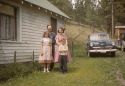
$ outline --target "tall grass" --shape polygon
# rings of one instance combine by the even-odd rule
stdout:
[[[0,65],[0,81],[3,82],[16,77],[19,77],[27,75],[37,70],[40,70],[41,69],[41,65],[36,62],[35,63],[29,62],[27,63],[20,63],[12,64]]]

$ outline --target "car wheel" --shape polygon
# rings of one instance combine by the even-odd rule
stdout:
[[[123,52],[125,52],[125,48],[123,48]]]
[[[92,58],[93,54],[89,52],[87,53],[90,58],[91,56]]]
[[[124,48],[121,48],[121,51],[124,51]]]
[[[115,52],[111,52],[111,57],[115,57],[116,53]]]
[[[125,49],[122,45],[121,50],[122,51],[123,51],[124,53]]]

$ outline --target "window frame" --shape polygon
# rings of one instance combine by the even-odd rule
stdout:
[[[0,3],[8,6],[13,7],[14,11],[14,16],[9,15],[2,13],[0,13],[2,15],[9,16],[10,17],[14,17],[15,23],[15,32],[12,32],[15,34],[15,38],[13,39],[0,39],[0,42],[17,42],[18,40],[18,24],[17,26],[18,20],[17,21],[18,17],[18,7],[17,7],[13,5],[7,4],[9,3],[1,2],[0,0]]]

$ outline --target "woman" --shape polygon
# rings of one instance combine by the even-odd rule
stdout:
[[[60,69],[63,73],[66,72],[67,72],[67,62],[71,60],[70,54],[69,53],[68,48],[66,48],[66,51],[61,51],[65,49],[62,49],[62,48],[66,47],[68,47],[67,38],[65,34],[64,33],[65,30],[63,28],[59,28],[58,31],[58,35],[57,33],[55,40],[56,38],[56,42],[55,55],[55,60],[54,61],[58,63],[59,61],[60,65]],[[61,48],[60,50],[60,46]]]
[[[52,41],[49,37],[49,33],[48,32],[44,32],[42,42],[41,54],[39,58],[39,62],[43,64],[44,66],[44,71],[42,72],[49,72],[50,65],[53,61],[52,54]]]

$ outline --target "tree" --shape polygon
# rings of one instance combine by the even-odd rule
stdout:
[[[125,23],[125,1],[123,0],[115,0],[114,5],[115,3],[115,24],[118,25],[124,25]]]
[[[111,8],[112,5],[110,4],[114,4],[114,9],[113,7],[114,12],[113,16],[114,14],[114,26],[119,25],[124,25],[125,21],[125,1],[123,0],[102,0],[101,2],[102,10],[105,14],[105,18],[107,26],[107,31],[110,32],[111,32],[112,23],[111,25],[112,21],[111,22],[112,18],[112,16],[111,18],[112,12],[111,13],[112,10],[112,6]]]
[[[72,13],[73,15],[72,11],[73,13],[73,9],[71,1],[67,0],[48,0],[52,3],[65,13],[72,18],[73,17]]]
[[[109,33],[111,30],[111,3],[110,1],[112,0],[76,0],[75,8],[74,10],[71,2],[71,0],[48,0],[55,5],[61,10],[71,17],[72,19],[73,20],[81,23],[92,24],[94,22],[95,26],[103,26],[101,25],[105,26],[105,27],[108,31]],[[123,0],[114,0],[114,19],[115,25],[121,25],[125,23],[125,1]]]

